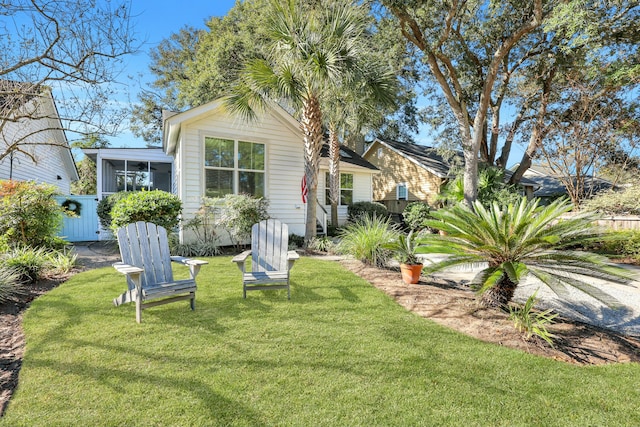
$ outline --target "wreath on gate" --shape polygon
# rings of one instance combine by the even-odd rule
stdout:
[[[79,216],[80,216],[82,204],[81,203],[75,200],[71,199],[66,199],[61,205],[67,213],[72,215]]]

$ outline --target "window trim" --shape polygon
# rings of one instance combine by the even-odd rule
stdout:
[[[406,182],[400,182],[402,183],[397,183],[396,188],[396,200],[403,200],[407,201],[409,193],[408,188],[408,183]],[[404,187],[404,197],[400,198],[400,189]]]
[[[355,174],[351,172],[341,172],[340,175],[351,175],[352,188],[344,188],[340,185],[340,198],[338,206],[348,206],[348,204],[342,204],[342,194],[343,190],[351,191],[351,199],[353,204],[354,199],[355,189]],[[324,179],[325,181],[324,185],[325,189],[324,193],[325,195],[325,205],[329,205],[331,204],[330,200],[328,196],[330,189],[329,184],[330,186],[329,178],[330,174],[329,171],[325,171]],[[342,178],[339,182],[342,183]]]
[[[214,134],[201,132],[200,157],[200,162],[202,174],[201,179],[201,192],[203,197],[206,197],[206,170],[221,170],[232,171],[233,175],[233,195],[239,194],[239,172],[249,172],[262,173],[264,176],[263,182],[264,186],[262,198],[268,198],[268,145],[266,141],[260,138],[246,138],[242,136],[232,136],[226,133]],[[233,141],[233,160],[234,164],[233,168],[209,166],[205,166],[206,146],[206,138],[229,140]],[[264,170],[250,169],[239,169],[238,158],[239,142],[244,142],[263,145],[264,149]]]

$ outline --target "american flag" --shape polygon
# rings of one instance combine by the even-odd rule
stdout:
[[[307,202],[308,187],[307,186],[306,175],[303,175],[301,183],[301,190],[302,202],[306,204]]]

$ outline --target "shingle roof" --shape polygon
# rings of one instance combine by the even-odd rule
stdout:
[[[441,178],[453,178],[450,174],[451,165],[439,154],[435,148],[421,145],[388,140],[382,140],[378,139],[379,142],[389,147],[403,155],[412,159],[417,162],[423,167],[435,175]],[[461,156],[461,152],[457,152],[455,156]]]
[[[368,169],[375,170],[379,170],[378,168],[363,158],[354,151],[345,146],[340,145],[340,161],[346,163],[352,164],[358,166]],[[321,157],[329,157],[329,144],[324,143],[321,152]]]
[[[432,147],[415,144],[386,140],[377,139],[378,142],[389,147],[404,156],[418,163],[427,170],[440,178],[452,179],[455,177],[450,173],[451,165],[443,156],[439,154],[437,149]],[[533,187],[538,186],[536,182],[522,177],[520,184]],[[459,158],[464,163],[462,151],[456,151],[453,156]],[[505,179],[509,179],[514,173],[509,170],[505,170]]]

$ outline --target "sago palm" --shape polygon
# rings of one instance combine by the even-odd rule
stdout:
[[[476,275],[472,283],[478,287],[481,305],[493,307],[505,307],[512,298],[519,283],[527,276],[534,276],[561,297],[572,287],[584,292],[610,306],[614,307],[619,303],[604,291],[588,282],[588,278],[596,278],[618,283],[629,283],[630,275],[621,268],[609,264],[607,257],[571,249],[600,237],[600,232],[593,224],[595,217],[591,214],[582,214],[565,218],[560,217],[572,209],[571,203],[565,200],[558,200],[547,206],[539,206],[538,200],[528,201],[523,197],[518,203],[501,206],[495,203],[486,209],[477,201],[472,210],[462,205],[430,213],[436,219],[427,221],[427,226],[444,231],[445,235],[428,235],[421,239],[418,253],[435,253],[450,254],[447,259],[425,267],[426,272],[433,272],[457,265],[485,263],[489,265]]]
[[[314,9],[304,2],[293,0],[275,1],[271,1],[271,11],[267,21],[271,42],[264,58],[252,60],[248,63],[234,92],[227,100],[227,107],[247,118],[251,118],[270,101],[281,102],[294,109],[299,120],[304,140],[305,177],[309,191],[308,196],[305,238],[307,242],[316,234],[316,209],[318,173],[320,154],[323,142],[322,100],[336,83],[345,81],[345,76],[353,67],[359,54],[357,41],[364,29],[362,17],[349,2],[320,1],[318,7]]]

